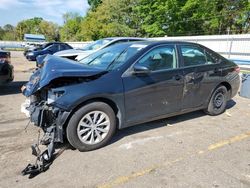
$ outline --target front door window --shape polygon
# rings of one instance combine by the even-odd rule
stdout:
[[[141,66],[145,66],[150,69],[149,70],[153,71],[157,71],[161,70],[177,68],[176,54],[174,46],[162,46],[164,47],[159,47],[152,50],[147,54],[140,60],[139,60],[138,64],[143,65]]]

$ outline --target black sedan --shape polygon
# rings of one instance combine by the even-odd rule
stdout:
[[[53,54],[60,51],[65,50],[72,49],[72,47],[66,43],[56,42],[50,42],[52,43],[47,43],[43,46],[39,48],[35,48],[34,50],[26,52],[26,58],[31,61],[35,61],[37,56],[42,55],[49,54]]]
[[[237,65],[205,47],[198,44],[183,42],[148,42],[121,43],[101,50],[83,59],[80,63],[54,56],[47,56],[44,60],[44,67],[34,73],[22,93],[31,100],[28,109],[32,121],[43,129],[51,145],[55,142],[63,142],[64,134],[71,145],[81,151],[93,150],[103,146],[110,140],[116,130],[141,123],[198,110],[203,110],[210,115],[219,115],[225,111],[227,101],[236,95],[240,85],[239,70]]]
[[[10,61],[11,56],[10,52],[6,51],[0,50],[0,85],[6,84],[7,83],[13,81],[14,77],[14,69],[12,64],[11,66],[11,59]]]

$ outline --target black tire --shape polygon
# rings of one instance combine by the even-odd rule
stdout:
[[[116,118],[113,110],[110,106],[105,103],[101,102],[93,102],[86,105],[79,109],[74,113],[70,119],[66,130],[67,136],[67,138],[69,142],[72,146],[80,151],[88,151],[97,149],[107,144],[107,143],[112,137],[115,132],[116,128]],[[106,114],[110,123],[109,125],[109,129],[107,133],[104,134],[106,135],[103,139],[103,140],[98,143],[94,144],[87,144],[81,141],[78,135],[79,133],[78,129],[79,129],[78,125],[82,119],[86,116],[84,115],[97,111],[98,111]],[[97,138],[97,134],[96,132],[92,134],[95,134],[95,138]],[[90,131],[86,132],[89,133],[89,132]]]
[[[228,92],[226,87],[221,85],[217,87],[213,93],[210,99],[207,109],[204,110],[206,114],[213,116],[221,114],[225,111],[228,99]]]

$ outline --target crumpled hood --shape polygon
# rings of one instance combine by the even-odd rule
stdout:
[[[28,97],[49,84],[52,80],[63,77],[89,77],[105,73],[106,71],[101,70],[97,69],[78,63],[74,61],[59,57],[51,55],[47,55],[44,59],[44,67],[35,71],[30,78],[29,82],[26,84],[26,88],[23,94]]]

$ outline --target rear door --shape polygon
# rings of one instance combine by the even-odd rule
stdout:
[[[181,105],[183,84],[183,80],[181,75],[181,71],[178,69],[178,65],[176,49],[174,45],[166,45],[162,46],[159,46],[152,49],[148,52],[135,63],[142,66],[148,67],[151,72],[147,74],[140,74],[136,75],[131,73],[123,75],[123,80],[125,93],[125,97],[126,119],[127,123],[131,122],[136,122],[147,121],[156,117],[179,111],[181,110]]]
[[[221,71],[218,67],[218,62],[211,55],[208,51],[198,45],[192,44],[185,44],[177,46],[180,53],[181,61],[181,66],[183,69],[184,82],[183,95],[182,108],[183,110],[191,108],[197,108],[203,106],[206,102],[212,91],[215,86],[220,78]]]

